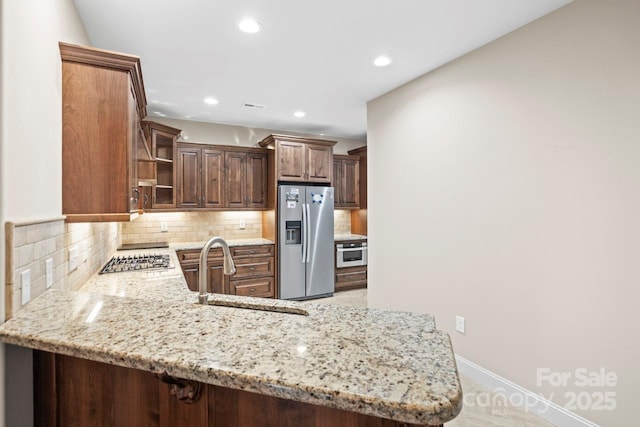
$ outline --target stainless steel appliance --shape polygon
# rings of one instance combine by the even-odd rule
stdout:
[[[367,266],[367,242],[354,242],[352,243],[340,243],[336,245],[336,260],[337,268],[360,266]]]
[[[100,270],[99,274],[132,271],[155,269],[168,269],[173,267],[170,262],[170,255],[154,254],[133,254],[135,255],[121,256],[115,256]]]
[[[334,219],[333,215],[334,205],[334,189],[330,187],[322,187],[298,185],[279,185],[278,190],[279,253],[279,275],[278,298],[283,299],[294,299],[299,300],[333,295],[334,290],[334,258],[333,247]]]

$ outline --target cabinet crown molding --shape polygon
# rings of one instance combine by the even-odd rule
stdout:
[[[111,69],[126,72],[130,74],[132,84],[135,94],[139,114],[142,119],[147,116],[146,107],[147,103],[142,75],[140,59],[138,56],[132,55],[101,49],[60,42],[59,43],[59,48],[62,61],[89,65]]]
[[[306,143],[311,143],[319,145],[333,146],[337,144],[337,141],[330,140],[318,139],[307,137],[296,136],[279,134],[271,134],[259,142],[260,147],[267,147],[272,146],[277,141],[288,141]]]

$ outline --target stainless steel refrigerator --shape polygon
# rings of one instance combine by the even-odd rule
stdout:
[[[278,298],[283,299],[291,299],[300,300],[332,295],[334,291],[334,188],[298,185],[280,185],[278,189],[279,253],[279,287]]]

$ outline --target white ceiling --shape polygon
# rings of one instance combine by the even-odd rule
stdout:
[[[318,1],[289,0],[74,0],[93,46],[140,56],[147,94],[149,116],[176,118],[351,138],[366,138],[366,102],[499,37],[570,2],[566,0],[329,0]],[[255,17],[262,25],[262,31],[255,34],[242,33],[237,29],[238,22],[245,17]],[[384,68],[372,66],[373,58],[382,54],[392,57],[392,64]],[[259,110],[242,107],[245,102],[266,105],[265,109]],[[206,105],[202,99],[210,96],[219,100],[219,105]],[[302,119],[292,116],[298,109],[307,113]]]

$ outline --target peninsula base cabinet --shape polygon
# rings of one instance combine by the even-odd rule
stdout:
[[[107,427],[118,426],[173,427],[177,426],[206,427],[401,427],[406,423],[346,411],[186,380],[149,372],[57,354],[34,350],[34,425],[38,427]]]
[[[227,277],[223,273],[223,266],[224,260],[221,248],[211,248],[207,261],[208,272],[207,279],[207,292],[216,293],[269,298],[275,298],[275,268],[274,245],[253,245],[249,246],[236,246],[229,248],[236,267],[236,274]],[[190,290],[194,291],[198,290],[200,250],[178,250],[177,254],[185,279]]]

